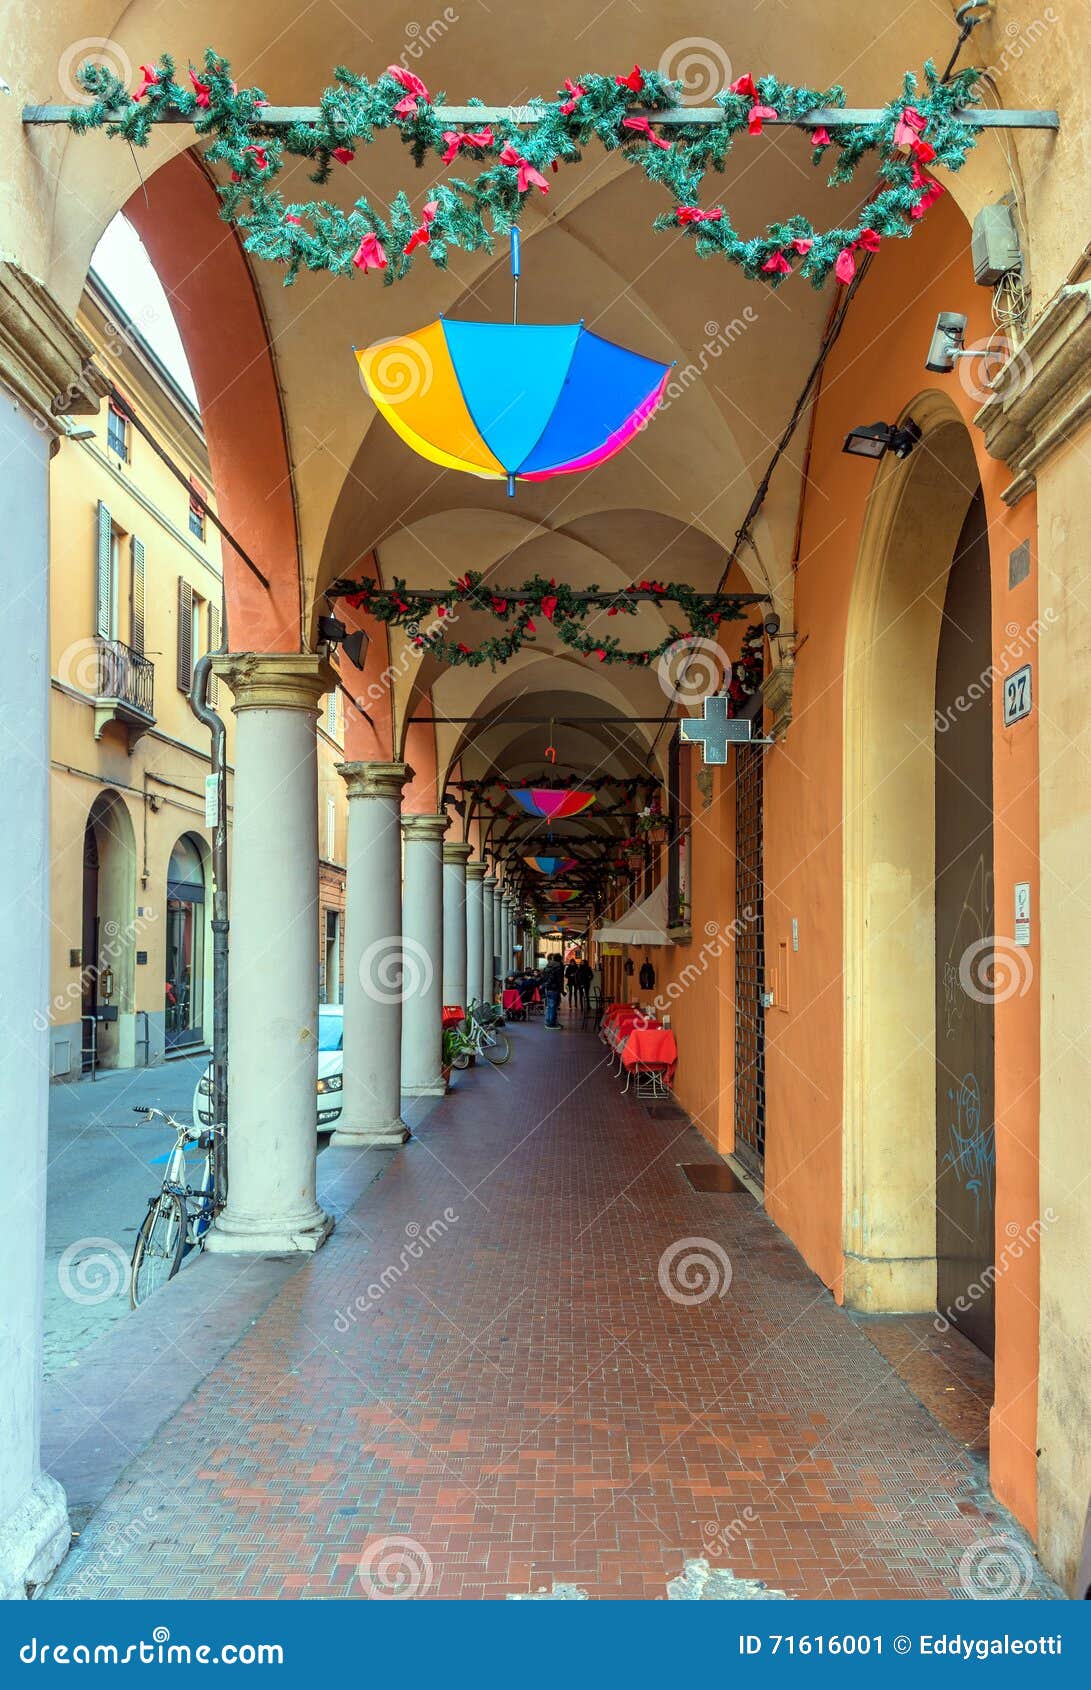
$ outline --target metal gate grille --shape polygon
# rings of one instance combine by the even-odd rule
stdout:
[[[736,812],[735,1081],[735,1152],[742,1161],[760,1174],[763,1169],[765,1137],[765,955],[763,853],[763,751],[760,746],[736,748]]]

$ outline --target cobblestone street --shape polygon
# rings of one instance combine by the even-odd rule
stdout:
[[[471,1070],[340,1218],[329,1245],[293,1272],[260,1315],[124,1473],[48,1588],[49,1597],[364,1597],[390,1587],[427,1597],[500,1598],[570,1585],[592,1598],[663,1598],[688,1563],[706,1561],[722,1586],[753,1579],[793,1597],[975,1597],[999,1560],[1012,1595],[1055,1596],[1026,1537],[988,1491],[985,1466],[928,1413],[861,1328],[840,1309],[748,1193],[697,1193],[680,1166],[717,1158],[674,1108],[622,1098],[590,1033],[552,1037],[537,1023],[512,1029],[516,1053],[506,1070]],[[354,1153],[333,1148],[322,1157],[326,1178]],[[692,1568],[678,1594],[702,1588],[705,1572]]]

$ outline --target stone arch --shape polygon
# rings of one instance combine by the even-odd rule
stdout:
[[[845,972],[843,1184],[844,1297],[848,1305],[874,1311],[934,1309],[936,1293],[935,1140],[935,843],[934,683],[946,581],[960,531],[980,479],[970,434],[951,398],[930,390],[905,407],[924,431],[918,448],[903,463],[888,457],[879,471],[868,504],[848,612],[845,665],[844,809],[844,938]]]

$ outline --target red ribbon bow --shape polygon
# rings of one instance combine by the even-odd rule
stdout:
[[[743,95],[753,100],[757,99],[758,91],[751,73],[746,73],[730,85],[729,91],[734,94]]]
[[[481,149],[492,146],[496,139],[490,126],[475,132],[459,132],[448,130],[443,131],[443,139],[446,144],[446,149],[443,155],[443,162],[448,164],[453,161],[461,148],[468,147]]]
[[[394,80],[412,96],[430,102],[431,97],[427,88],[421,79],[412,72],[399,65],[391,65],[387,67],[386,74]]]
[[[936,180],[927,176],[914,165],[913,185],[924,190],[911,210],[910,214],[911,220],[919,220],[936,200],[942,196],[944,189]]]
[[[438,201],[433,200],[425,203],[422,209],[422,222],[413,232],[403,250],[405,255],[411,254],[419,245],[426,244],[430,241],[430,225],[434,220],[438,207]]]
[[[633,71],[624,77],[616,75],[615,82],[620,87],[626,87],[635,92],[641,92],[645,85],[643,76],[638,65],[634,65]]]
[[[622,127],[643,134],[650,143],[664,150],[670,150],[672,143],[656,134],[652,129],[648,119],[640,116],[631,116],[623,119]]]
[[[150,87],[158,84],[160,80],[156,66],[144,64],[139,67],[143,79],[134,96],[134,100],[138,101],[146,95]]]
[[[565,88],[571,97],[560,106],[560,111],[565,115],[570,115],[574,110],[579,99],[583,97],[586,91],[581,85],[565,78]]]
[[[761,135],[764,121],[776,119],[778,115],[774,108],[760,104],[753,104],[750,109],[748,119],[748,130],[751,135]]]
[[[791,265],[783,253],[778,252],[770,255],[761,267],[763,272],[775,274],[791,274]]]
[[[248,145],[243,151],[253,155],[256,166],[259,171],[264,171],[270,166],[266,150],[262,145]]]
[[[355,157],[355,150],[346,146],[340,146],[332,151],[331,156],[342,164],[347,165],[353,161]]]
[[[680,206],[677,212],[676,220],[679,225],[695,224],[722,220],[723,214],[722,208],[703,209],[695,206]]]
[[[355,267],[366,272],[372,269],[385,269],[387,265],[387,256],[381,243],[373,232],[369,232],[363,237],[353,258],[352,262]]]
[[[817,148],[825,147],[831,145],[831,137],[829,131],[824,127],[820,127],[813,132],[812,141],[813,146]]]
[[[511,146],[507,144],[499,155],[500,162],[518,171],[518,191],[522,193],[527,192],[531,186],[537,187],[543,194],[549,192],[549,186],[544,176]]]
[[[893,136],[893,144],[897,147],[907,147],[911,149],[915,146],[927,125],[927,118],[914,106],[906,106],[902,111],[896,123]]]
[[[553,595],[545,595],[541,601],[541,610],[548,620],[552,621],[558,602],[557,596]]]
[[[196,96],[196,106],[201,109],[208,109],[210,105],[211,90],[209,85],[199,78],[191,68],[189,74]]]
[[[835,275],[838,281],[846,284],[852,281],[856,272],[855,250],[859,249],[873,253],[879,251],[880,237],[876,231],[867,229],[854,241],[840,252],[835,267]]]

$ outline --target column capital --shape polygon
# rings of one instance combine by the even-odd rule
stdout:
[[[281,709],[318,711],[320,699],[336,685],[337,675],[323,654],[301,652],[267,653],[240,652],[213,658],[212,666],[215,676],[224,680],[234,695],[233,712],[249,709]]]
[[[468,860],[466,867],[467,880],[483,882],[486,871],[486,867],[485,863],[479,860]]]
[[[440,841],[450,824],[449,817],[445,814],[408,814],[401,817],[402,832],[407,841],[423,840],[428,841]]]
[[[367,798],[383,798],[400,800],[403,787],[413,776],[413,772],[405,762],[350,761],[337,764],[337,771],[346,783],[348,799]]]
[[[92,344],[45,288],[13,263],[0,261],[0,380],[45,423],[59,434],[63,430],[57,419],[64,414],[95,415],[110,386],[95,364]]]
[[[1023,342],[990,381],[990,395],[973,420],[983,433],[987,452],[1009,464],[1014,478],[1000,496],[1011,506],[1035,486],[1037,470],[1066,449],[1091,414],[1091,282],[1064,285],[1030,328]]]
[[[483,884],[485,888],[490,891],[495,891],[498,883],[494,875],[489,873],[485,876]]]
[[[443,847],[443,863],[448,864],[467,864],[473,848],[468,842],[452,841],[445,841]]]

